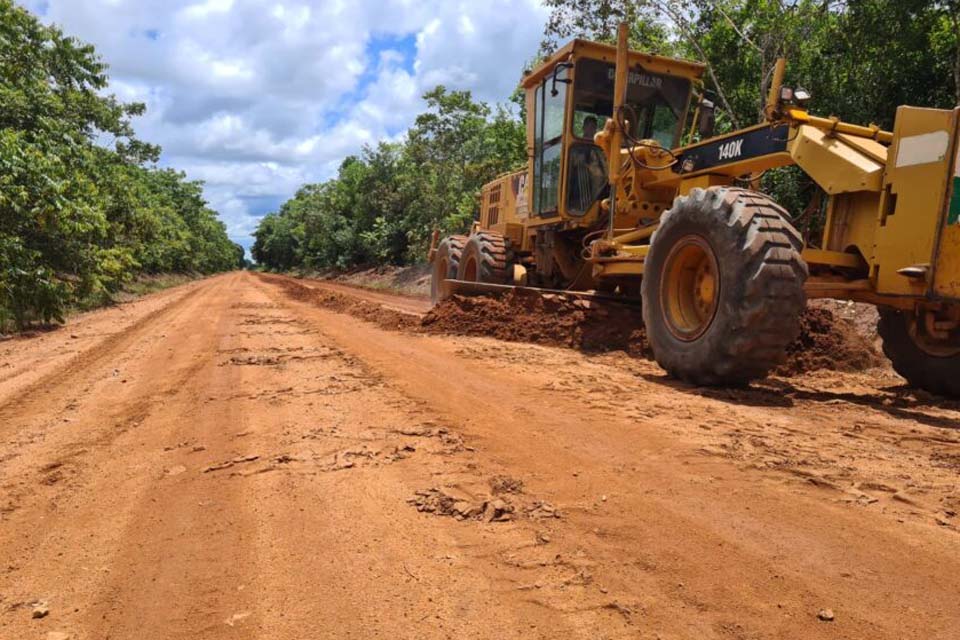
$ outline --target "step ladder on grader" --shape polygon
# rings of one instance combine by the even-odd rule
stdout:
[[[762,124],[714,137],[712,104],[697,92],[705,65],[628,50],[626,25],[620,25],[617,47],[581,40],[568,43],[521,81],[526,93],[528,166],[483,186],[479,220],[467,234],[434,239],[431,248],[434,301],[455,294],[490,293],[521,286],[570,291],[641,301],[643,320],[656,360],[670,375],[698,385],[742,384],[767,375],[799,333],[801,314],[809,298],[853,300],[877,305],[883,348],[896,370],[914,385],[939,394],[960,395],[960,111],[900,106],[893,132],[809,114],[807,92],[784,85],[785,61],[777,61]],[[762,171],[790,165],[798,166],[821,188],[826,219],[821,237],[805,245],[785,208],[757,189]],[[698,142],[680,146],[683,135]]]

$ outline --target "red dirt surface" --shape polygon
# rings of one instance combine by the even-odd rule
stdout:
[[[0,638],[92,640],[328,640],[385,638],[509,640],[861,639],[955,640],[960,623],[960,405],[907,388],[884,368],[846,373],[825,369],[762,381],[743,389],[702,389],[676,383],[650,361],[630,355],[426,332],[418,315],[380,308],[363,291],[323,293],[324,284],[233,272],[80,317],[62,330],[0,344]],[[561,339],[575,345],[597,344],[593,328],[571,324]],[[545,313],[534,305],[527,320],[546,321],[568,302],[547,300]]]

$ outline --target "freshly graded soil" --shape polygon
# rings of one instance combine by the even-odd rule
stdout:
[[[646,338],[639,307],[613,303],[589,301],[555,294],[542,295],[517,290],[499,298],[455,296],[437,305],[423,318],[422,327],[429,332],[462,335],[488,336],[498,339],[570,347],[589,352],[622,351],[637,357],[652,358],[652,352]],[[840,318],[830,309],[813,302],[802,316],[800,335],[788,348],[786,361],[776,370],[776,374],[790,376],[821,369],[840,371],[858,371],[882,365],[884,361],[871,343],[847,320]]]

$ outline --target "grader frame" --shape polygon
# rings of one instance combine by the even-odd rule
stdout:
[[[709,134],[710,102],[693,99],[705,67],[698,63],[628,51],[626,26],[621,25],[617,47],[574,39],[523,79],[528,111],[528,167],[492,181],[482,189],[479,219],[469,236],[447,238],[439,246],[434,274],[436,296],[492,286],[527,285],[643,297],[645,319],[658,361],[673,375],[699,383],[736,383],[759,377],[772,367],[797,325],[806,298],[840,298],[880,306],[885,349],[899,371],[915,384],[943,393],[960,394],[960,111],[900,106],[893,131],[810,115],[800,92],[784,86],[785,61],[777,61],[762,124],[719,136]],[[793,164],[820,186],[826,221],[816,246],[803,246],[785,211],[757,190],[762,172]],[[743,338],[741,358],[700,342],[759,332],[779,335],[766,341]],[[705,138],[680,147],[690,119],[689,105],[693,105],[691,133],[698,128]],[[589,118],[606,121],[590,140]],[[757,315],[778,317],[777,322],[750,324]],[[724,239],[722,226],[735,227],[740,236]],[[759,254],[737,258],[735,248]],[[765,289],[753,300],[750,287]],[[729,240],[731,248],[727,258],[722,247]]]

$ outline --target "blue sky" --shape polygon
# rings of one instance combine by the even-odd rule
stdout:
[[[139,137],[163,146],[162,164],[182,169],[192,178],[206,181],[205,195],[227,224],[231,237],[248,248],[259,217],[275,209],[302,184],[331,178],[344,156],[358,152],[363,144],[402,137],[423,105],[420,95],[438,84],[472,91],[478,99],[505,102],[518,81],[523,64],[536,53],[548,12],[535,0],[179,0],[20,0],[24,6],[73,35],[94,45],[110,67],[111,89],[121,100],[145,102],[149,111],[135,122]]]

